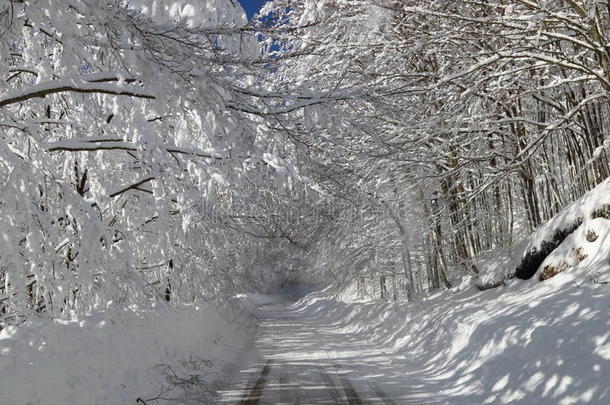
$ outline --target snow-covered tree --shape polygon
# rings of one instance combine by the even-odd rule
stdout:
[[[273,152],[279,150],[260,128],[261,118],[241,111],[254,108],[251,90],[263,86],[269,72],[241,7],[231,0],[148,1],[88,0],[5,1],[0,2],[0,160],[2,168],[0,274],[0,306],[5,322],[26,317],[33,311],[45,311],[55,316],[66,316],[110,303],[128,303],[151,298],[188,301],[218,293],[221,286],[236,285],[248,271],[252,253],[267,242],[248,235],[258,226],[251,214],[240,216],[235,210],[256,203],[259,184],[270,181],[282,190],[297,175],[289,159],[283,160]],[[270,207],[260,216],[269,218]]]

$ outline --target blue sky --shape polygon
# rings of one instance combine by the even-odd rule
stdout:
[[[245,10],[248,16],[248,18],[251,18],[255,12],[257,12],[260,8],[267,0],[238,0],[241,4],[242,6]]]

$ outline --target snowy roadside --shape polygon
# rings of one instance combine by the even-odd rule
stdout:
[[[91,404],[150,404],[165,403],[154,398],[179,398],[185,403],[192,401],[204,402],[215,389],[215,385],[228,374],[253,335],[249,329],[252,325],[239,322],[238,318],[243,315],[243,311],[206,304],[170,308],[158,305],[145,309],[127,309],[111,308],[69,321],[31,320],[17,328],[10,327],[0,332],[0,404],[36,404],[40,405]]]
[[[610,404],[610,309],[609,286],[582,279],[573,273],[565,272],[543,283],[535,283],[512,280],[504,287],[483,292],[467,287],[411,303],[348,302],[331,299],[330,293],[311,295],[297,304],[297,310],[323,319],[323,323],[337,326],[337,333],[344,333],[352,340],[369,342],[371,350],[381,354],[391,363],[393,384],[374,374],[365,378],[387,384],[389,394],[399,396],[404,387],[421,392],[422,398],[448,398],[447,404]],[[397,392],[392,392],[392,386],[398,387]]]

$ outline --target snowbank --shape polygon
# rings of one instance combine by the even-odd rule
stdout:
[[[603,254],[610,254],[610,244],[606,237],[610,221],[610,177],[587,193],[581,198],[563,209],[550,220],[541,226],[533,233],[516,246],[509,252],[493,252],[488,255],[477,258],[477,266],[481,273],[479,280],[480,286],[493,286],[515,275],[515,269],[525,275],[519,278],[529,278],[538,281],[543,270],[552,261],[558,262],[564,257],[568,263],[574,260],[567,256],[575,254],[570,249],[576,250],[581,249],[586,250],[595,249],[594,256],[598,257]],[[589,260],[578,269],[583,277],[588,277],[596,264],[602,264],[599,260],[595,263]],[[586,233],[593,227],[598,229],[600,240],[593,245],[586,238]],[[601,271],[605,271],[607,266],[602,266]],[[553,258],[546,258],[550,252]],[[571,267],[579,267],[574,263]]]
[[[353,341],[366,341],[374,351],[365,355],[374,357],[380,354],[392,361],[378,365],[368,379],[383,377],[381,382],[391,397],[393,386],[399,395],[407,385],[410,392],[421,397],[421,403],[455,404],[518,404],[529,405],[606,404],[610,403],[610,286],[579,278],[576,273],[565,271],[541,284],[515,280],[508,281],[506,287],[480,292],[473,288],[457,292],[450,292],[412,303],[349,303],[336,301],[323,294],[311,295],[297,304],[298,311],[322,318],[321,323],[335,325]]]
[[[135,404],[139,397],[146,401],[159,396],[170,398],[196,398],[203,404],[216,380],[222,377],[245,344],[247,331],[226,322],[213,305],[200,306],[184,306],[172,309],[157,306],[144,310],[112,308],[71,321],[33,320],[17,328],[10,327],[0,332],[0,404],[38,404],[42,405],[91,404]]]
[[[555,249],[549,255],[540,266],[537,273],[540,280],[548,279],[564,271],[568,271],[580,276],[594,280],[599,278],[610,279],[610,229],[610,220],[603,218],[587,219]]]
[[[563,209],[549,221],[539,228],[533,234],[520,249],[520,254],[540,247],[543,242],[551,239],[556,230],[561,229],[581,221],[593,218],[596,211],[605,205],[610,203],[610,178],[605,180],[578,200]]]

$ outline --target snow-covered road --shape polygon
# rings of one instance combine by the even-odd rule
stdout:
[[[441,404],[447,401],[429,392],[422,392],[417,381],[409,381],[404,375],[405,359],[399,359],[350,332],[342,322],[333,321],[322,311],[311,311],[306,308],[294,307],[285,303],[259,307],[260,328],[254,349],[237,375],[233,384],[220,393],[219,404],[365,404]]]

